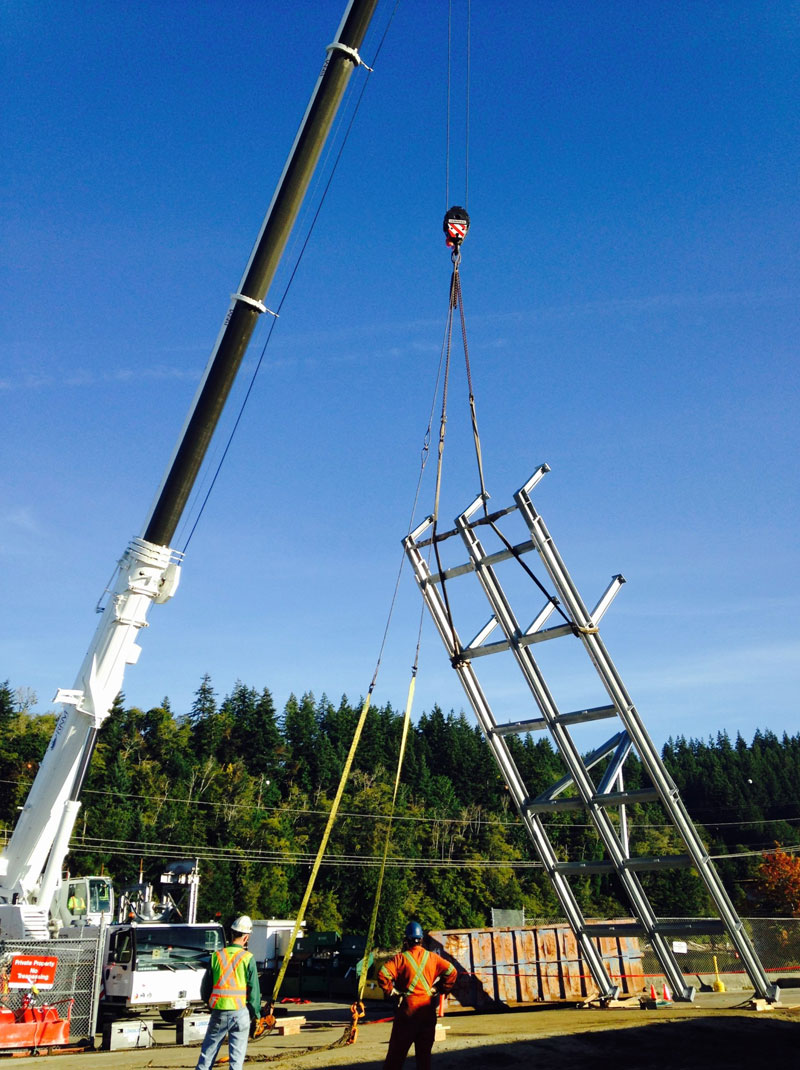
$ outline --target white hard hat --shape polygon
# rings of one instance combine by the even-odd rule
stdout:
[[[252,934],[253,924],[251,918],[245,914],[236,918],[230,928],[235,932],[242,934]]]

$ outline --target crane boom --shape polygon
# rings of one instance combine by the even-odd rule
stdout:
[[[99,731],[122,687],[126,666],[135,664],[141,651],[137,641],[153,603],[167,602],[179,583],[181,557],[170,545],[260,315],[267,295],[352,73],[361,62],[358,53],[379,0],[350,0],[331,45],[238,289],[232,300],[175,450],[140,537],[133,538],[123,553],[97,628],[73,688],[58,690],[56,700],[63,708],[14,832],[0,858],[0,935],[16,938],[47,936],[50,905],[61,880],[61,870],[80,805],[79,796]]]

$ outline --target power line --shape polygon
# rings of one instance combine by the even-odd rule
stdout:
[[[247,809],[256,812],[318,816],[328,817],[329,810],[304,808],[256,806],[244,803],[219,802],[164,795],[157,796],[87,788],[82,794],[108,795],[123,798],[154,800],[215,808]],[[408,815],[396,814],[392,820],[416,823],[440,823],[476,825],[501,825],[505,827],[523,827],[523,821],[490,816],[461,816],[457,817]],[[737,827],[742,828],[777,823],[800,824],[800,817],[783,818],[779,817],[742,821],[720,822],[699,822],[706,828]],[[340,811],[338,816],[374,820],[388,819],[388,814],[374,811]],[[565,829],[594,828],[594,824],[575,822],[553,822],[551,827],[561,827]],[[670,823],[643,822],[629,823],[629,827],[642,828],[673,828]]]
[[[87,837],[85,841],[70,846],[70,854],[112,853],[117,857],[155,857],[162,858],[166,855],[185,855],[211,862],[230,862],[291,865],[312,865],[316,854],[309,852],[283,852],[235,848],[215,848],[168,844],[147,844],[134,841],[121,841]],[[516,868],[527,869],[542,868],[542,863],[537,860],[423,858],[401,856],[389,858],[386,864],[395,868],[432,868],[487,869]],[[351,855],[330,853],[321,861],[324,866],[335,867],[378,868],[382,861],[382,855]]]
[[[316,853],[303,851],[273,851],[254,848],[202,846],[156,842],[150,843],[101,837],[82,837],[80,841],[70,845],[71,854],[111,853],[117,856],[162,858],[166,855],[184,855],[212,861],[290,865],[310,865],[315,861]],[[478,859],[395,856],[387,859],[387,865],[397,868],[522,869],[543,869],[541,861],[526,859]],[[369,868],[381,865],[382,854],[339,854],[329,853],[321,864],[328,866]],[[771,855],[781,852],[788,854],[800,854],[800,844],[787,847],[720,853],[709,856],[715,861]]]

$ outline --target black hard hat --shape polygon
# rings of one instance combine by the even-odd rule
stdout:
[[[423,940],[424,935],[422,927],[418,921],[412,921],[407,924],[405,931],[405,937],[407,941],[419,943]]]

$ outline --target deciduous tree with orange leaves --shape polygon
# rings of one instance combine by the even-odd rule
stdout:
[[[780,845],[776,844],[777,850],[764,854],[759,870],[759,890],[765,902],[784,915],[800,917],[800,858],[783,850]]]

